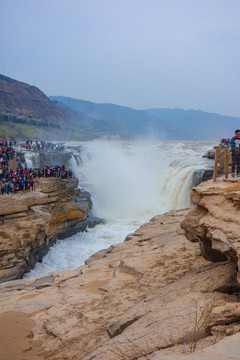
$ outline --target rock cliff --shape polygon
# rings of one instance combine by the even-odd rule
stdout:
[[[186,236],[190,241],[199,242],[202,255],[208,260],[213,262],[229,260],[235,264],[236,268],[239,268],[240,262],[240,247],[239,242],[240,220],[239,216],[240,192],[240,182],[235,179],[218,179],[217,183],[211,181],[201,184],[192,190],[191,199],[196,206],[189,213],[181,225],[185,232]],[[240,283],[240,276],[238,272],[237,278],[232,281],[237,284]]]
[[[116,244],[105,250],[100,251],[87,260],[85,265],[70,271],[60,271],[38,278],[7,282],[0,285],[0,320],[5,330],[0,336],[3,359],[81,359],[88,360],[145,359],[158,360],[201,359],[222,360],[239,359],[240,345],[240,307],[238,289],[233,287],[229,290],[229,281],[235,281],[237,274],[236,261],[209,262],[201,256],[198,244],[187,240],[180,226],[186,215],[192,224],[192,228],[200,226],[195,218],[189,218],[188,210],[178,210],[154,217],[149,223],[143,225],[134,233],[127,236],[124,243]],[[215,189],[221,199],[231,193],[231,198],[237,198],[236,191],[230,190],[228,184],[219,182],[220,190]],[[234,226],[237,221],[234,206],[228,208],[228,217]],[[216,196],[212,195],[215,206],[217,202]],[[208,182],[206,186],[211,187],[213,182]],[[229,190],[223,196],[225,187]],[[198,190],[193,190],[197,197]],[[219,230],[217,222],[215,231]]]
[[[0,282],[23,277],[23,273],[33,268],[36,262],[41,260],[57,237],[64,236],[71,234],[85,228],[88,221],[89,215],[92,205],[90,195],[86,192],[77,189],[78,181],[76,178],[68,179],[43,178],[35,180],[35,192],[29,192],[18,194],[1,195],[0,210]]]

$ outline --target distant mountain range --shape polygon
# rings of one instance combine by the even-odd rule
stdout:
[[[150,109],[144,110],[152,115],[162,120],[167,121],[170,126],[171,123],[172,128],[175,132],[175,139],[196,140],[219,140],[224,137],[228,138],[233,136],[235,129],[240,128],[240,118],[236,117],[226,116],[215,113],[211,113],[198,110],[167,109],[161,108],[163,109]]]
[[[37,88],[28,84],[0,75],[0,137],[7,136],[26,138],[37,138],[67,140],[86,140],[103,136],[125,138],[154,136],[164,140],[218,140],[222,137],[229,137],[233,135],[235,129],[240,127],[240,118],[225,116],[213,113],[209,113],[198,110],[166,109],[148,109],[140,110],[108,103],[97,103],[61,96],[47,96]]]
[[[79,112],[98,120],[102,120],[108,127],[109,133],[118,133],[125,136],[144,135],[153,135],[158,136],[164,139],[189,140],[218,140],[222,137],[229,137],[233,136],[234,130],[240,127],[240,118],[220,115],[215,113],[210,113],[199,110],[167,109],[167,108],[136,110],[131,108],[105,103],[97,103],[60,96],[50,96],[50,99],[57,101],[65,107],[74,111]]]
[[[143,110],[136,110],[132,108],[107,103],[99,104],[87,101],[81,100],[60,96],[50,96],[50,99],[56,101],[66,108],[72,110],[77,113],[81,113],[95,120],[96,126],[101,127],[105,134],[119,135],[122,137],[130,137],[156,134],[161,135],[165,138],[171,137],[172,132],[169,128],[168,123],[161,119]]]

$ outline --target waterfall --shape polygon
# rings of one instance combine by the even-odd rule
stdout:
[[[105,218],[108,222],[91,229],[86,232],[77,234],[65,240],[57,240],[57,242],[43,259],[42,264],[37,264],[34,270],[24,276],[26,277],[39,276],[55,270],[75,268],[84,264],[84,260],[100,249],[106,248],[115,243],[123,241],[126,236],[155,215],[171,210],[192,206],[190,196],[195,170],[212,166],[212,161],[208,159],[203,159],[202,155],[215,144],[203,142],[152,142],[120,141],[116,142],[106,141],[81,142],[81,165],[78,160],[79,152],[73,154],[69,164],[74,173],[78,177],[80,186],[89,191],[93,200],[93,208],[96,215]]]
[[[79,179],[81,184],[92,194],[94,205],[97,215],[107,219],[122,218],[144,218],[160,213],[175,209],[183,208],[191,206],[190,195],[195,168],[208,166],[210,160],[202,158],[203,149],[200,153],[198,149],[205,146],[203,144],[197,145],[193,142],[162,142],[153,144],[149,143],[130,142],[94,141],[83,146],[81,157],[83,161],[82,165],[73,164],[74,170]]]
[[[39,153],[36,153],[28,151],[26,152],[25,152],[24,156],[25,164],[25,168],[29,169],[30,168],[39,167]]]
[[[73,172],[74,176],[78,178],[79,180],[81,177],[81,165],[82,161],[80,156],[81,155],[72,153],[72,155],[67,165],[68,169],[69,167]]]

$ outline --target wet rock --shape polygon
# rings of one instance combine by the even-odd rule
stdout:
[[[208,152],[201,157],[205,158],[214,159],[215,157],[215,149],[210,149],[212,150],[206,151]]]
[[[207,181],[213,178],[213,169],[197,169],[199,170],[195,170],[193,177],[193,187],[194,187],[198,186],[201,182],[206,181]]]
[[[56,152],[48,151],[40,151],[39,154],[39,167],[46,166],[48,165],[53,166],[57,164],[66,165],[71,158],[72,156],[71,152],[63,151],[58,151],[60,152],[54,151]]]

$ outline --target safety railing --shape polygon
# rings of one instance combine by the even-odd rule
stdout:
[[[214,170],[213,173],[213,182],[216,182],[218,170],[219,154],[219,146],[217,146],[215,150]],[[228,146],[225,146],[224,149],[224,171],[225,179],[228,179]]]

